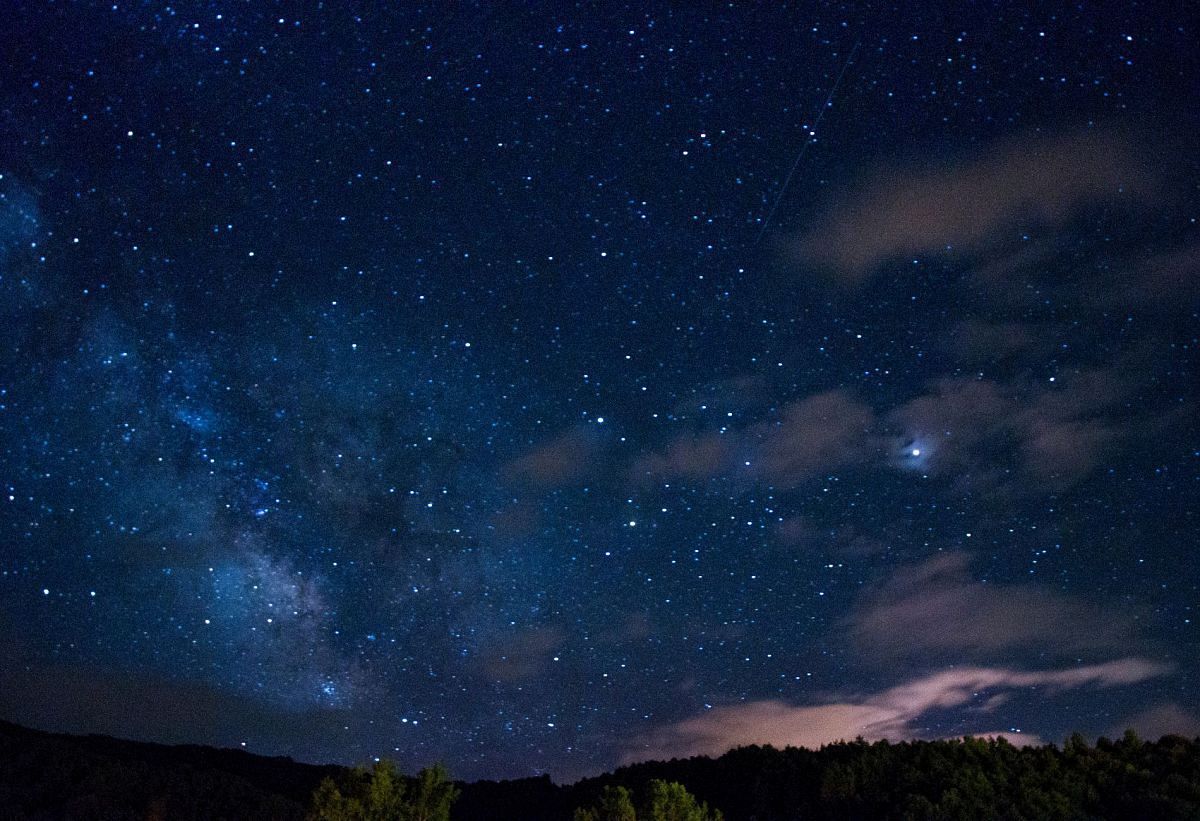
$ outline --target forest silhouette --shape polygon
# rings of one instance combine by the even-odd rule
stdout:
[[[0,721],[0,817],[7,819],[234,819],[384,818],[467,821],[579,821],[663,819],[762,821],[789,819],[1157,819],[1200,818],[1200,740],[1171,736],[1148,742],[1130,731],[1118,739],[1099,738],[1094,744],[1075,734],[1063,744],[1019,748],[1000,738],[868,743],[861,740],[832,744],[817,750],[748,746],[719,756],[634,764],[568,785],[557,785],[548,777],[455,784],[439,765],[407,777],[389,763],[356,769],[198,746],[167,746],[105,737],[51,734]],[[381,804],[370,805],[373,788]]]

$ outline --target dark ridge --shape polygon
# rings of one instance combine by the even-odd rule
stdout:
[[[323,777],[340,773],[343,767],[305,764],[285,757],[265,757],[238,750],[192,745],[167,745],[118,739],[106,736],[47,733],[0,721],[0,806],[7,812],[17,810],[17,817],[40,818],[208,818],[223,817],[302,818],[311,793]]]

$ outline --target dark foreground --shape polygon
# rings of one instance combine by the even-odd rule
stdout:
[[[639,790],[653,778],[679,782],[731,821],[780,819],[909,818],[1114,818],[1200,818],[1200,740],[1170,736],[1148,743],[1129,733],[1122,739],[1089,745],[1077,736],[1064,745],[1019,749],[1003,741],[945,741],[892,744],[855,742],[835,745],[817,751],[747,747],[719,757],[638,764],[568,786],[557,786],[547,778],[465,784],[451,816],[462,821],[513,819],[532,821],[570,819],[574,808],[594,802],[604,785],[619,784]],[[189,819],[212,818],[303,819],[313,790],[325,775],[339,776],[344,769],[197,746],[164,746],[103,737],[54,735],[0,722],[0,819]]]

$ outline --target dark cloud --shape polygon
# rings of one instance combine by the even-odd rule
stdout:
[[[807,543],[821,535],[821,531],[801,516],[794,516],[785,519],[777,524],[776,529],[777,536],[782,543],[789,545],[801,545]]]
[[[1079,292],[1080,302],[1095,309],[1173,314],[1190,312],[1200,298],[1200,242],[1193,242],[1169,250],[1156,252],[1142,258],[1128,258],[1105,266],[1105,271]]]
[[[776,534],[779,542],[786,546],[831,550],[844,557],[860,559],[877,555],[886,551],[888,546],[885,542],[850,523],[840,523],[832,527],[819,527],[813,522],[801,516],[791,516],[778,523],[776,527]]]
[[[662,479],[672,480],[677,479],[704,480],[720,476],[729,471],[737,451],[736,436],[725,437],[716,433],[680,437],[670,443],[660,452],[647,454],[636,461],[631,469],[635,481]]]
[[[1134,729],[1142,738],[1157,739],[1166,734],[1180,735],[1191,738],[1200,737],[1200,717],[1195,710],[1190,710],[1175,702],[1163,702],[1138,711],[1112,727],[1109,731],[1110,736],[1117,737],[1123,734],[1126,729]]]
[[[865,660],[888,665],[896,661],[932,658],[987,660],[1036,652],[1047,658],[1077,658],[1146,648],[1133,617],[1110,606],[1101,607],[1059,592],[1044,583],[1002,584],[977,580],[970,572],[970,555],[963,552],[940,553],[922,562],[898,570],[879,587],[864,592],[842,624]]]
[[[598,449],[598,443],[593,434],[582,428],[574,428],[542,443],[529,452],[509,462],[504,468],[504,473],[508,478],[540,488],[552,488],[572,485],[593,474],[597,468],[595,461]]]
[[[664,480],[704,481],[721,477],[791,489],[819,475],[855,465],[890,465],[948,479],[959,492],[989,491],[1020,495],[1061,491],[1087,479],[1127,439],[1137,437],[1151,421],[1151,414],[1131,413],[1125,402],[1145,377],[1140,370],[1147,351],[1132,350],[1106,367],[1065,371],[1039,381],[1024,371],[1005,381],[983,378],[946,378],[933,382],[928,389],[877,418],[872,408],[846,391],[829,391],[789,403],[768,418],[738,429],[683,434],[658,451],[642,454],[629,469],[635,484]],[[1021,325],[974,325],[964,333],[988,340],[998,336],[1011,340],[1010,349],[1030,350],[1046,344],[1034,331],[1025,332]],[[971,346],[987,344],[977,338]]]
[[[597,634],[596,641],[603,645],[619,646],[634,642],[643,642],[654,637],[655,629],[648,614],[643,611],[624,612],[614,623]],[[618,607],[619,603],[613,602],[614,608]]]
[[[532,681],[542,675],[551,663],[554,651],[562,645],[567,638],[560,628],[548,626],[523,629],[497,638],[483,650],[482,669],[485,675],[495,681],[510,684]]]
[[[645,455],[635,462],[632,470],[635,478],[687,479],[698,480],[727,476],[783,487],[793,487],[823,472],[835,470],[865,459],[874,417],[871,408],[844,391],[831,391],[813,395],[786,405],[773,417],[735,431],[684,436],[673,441],[663,450]]]
[[[1021,448],[1024,464],[1027,472],[1054,487],[1072,484],[1093,472],[1100,463],[1104,453],[1120,434],[1115,425],[1096,419],[1057,420],[1034,417],[1027,421]]]
[[[1027,360],[1037,356],[1043,356],[1052,350],[1055,344],[1049,327],[1029,322],[1005,321],[971,318],[958,323],[947,337],[947,347],[955,360],[967,365],[986,365],[990,366],[1010,360]]]

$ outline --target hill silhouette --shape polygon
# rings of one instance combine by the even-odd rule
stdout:
[[[844,742],[816,750],[746,746],[714,759],[705,757],[635,764],[569,785],[555,785],[549,777],[466,783],[451,815],[457,821],[567,821],[576,807],[593,804],[607,785],[621,785],[639,793],[654,779],[678,782],[733,821],[773,821],[777,819],[1024,818],[1200,818],[1200,740],[1168,735],[1157,741],[1143,741],[1131,732],[1116,741],[1102,738],[1092,745],[1075,735],[1062,746],[1018,748],[999,738],[891,743]],[[193,745],[169,746],[94,735],[78,736],[48,733],[0,721],[0,818],[10,819],[304,819],[313,791],[324,777],[345,778],[346,768]]]

